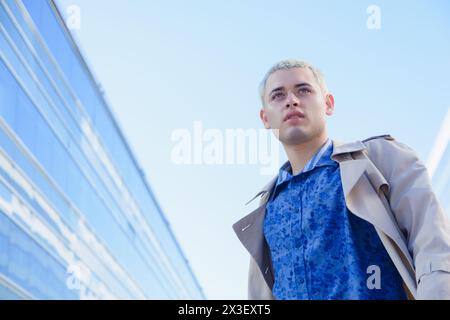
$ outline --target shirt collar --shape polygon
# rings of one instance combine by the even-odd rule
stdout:
[[[332,139],[328,138],[321,148],[316,152],[304,167],[302,171],[299,174],[310,171],[317,167],[326,165],[330,165],[337,164],[334,160],[331,159],[331,156],[333,149]],[[276,187],[282,183],[289,180],[293,177],[292,173],[292,169],[289,160],[280,168],[276,184]]]

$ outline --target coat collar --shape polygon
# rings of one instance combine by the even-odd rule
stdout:
[[[344,143],[340,141],[336,140],[332,140],[333,144],[333,152],[331,156],[332,159],[340,162],[346,159],[346,158],[339,157],[343,154],[360,151],[366,149],[365,145],[361,141],[357,141],[348,143]],[[258,197],[270,192],[275,185],[279,175],[276,175],[255,195],[247,202],[244,204],[246,205],[250,203]],[[364,165],[362,164],[359,166],[361,167]],[[360,172],[364,171],[364,167],[363,170]],[[346,190],[349,191],[351,190]]]

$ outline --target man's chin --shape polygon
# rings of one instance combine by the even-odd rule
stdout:
[[[303,128],[297,127],[291,127],[285,129],[281,131],[280,132],[279,141],[286,145],[297,145],[302,143],[306,141],[308,141],[309,138],[307,133],[305,132]]]

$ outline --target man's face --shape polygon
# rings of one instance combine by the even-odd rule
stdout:
[[[332,115],[334,108],[334,100],[331,94],[324,95],[312,72],[309,68],[293,68],[286,70],[279,70],[270,75],[267,81],[264,96],[265,105],[260,112],[260,116],[266,129],[274,129],[274,133],[281,142],[285,145],[296,145],[307,141],[322,134],[326,128],[326,115]]]

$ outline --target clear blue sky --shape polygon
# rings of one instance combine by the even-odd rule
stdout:
[[[276,61],[286,58],[304,59],[318,66],[326,75],[329,87],[335,98],[335,114],[329,118],[330,138],[349,141],[387,133],[413,147],[425,162],[442,120],[450,104],[450,1],[395,1],[265,1],[257,0],[237,1],[59,0],[61,8],[74,4],[81,8],[81,29],[73,31],[96,77],[103,87],[112,109],[161,204],[184,251],[208,298],[213,299],[246,299],[248,255],[233,233],[231,225],[254,208],[255,204],[245,207],[244,203],[264,185],[269,177],[260,175],[258,166],[193,165],[177,166],[171,162],[172,132],[178,128],[192,129],[194,120],[200,120],[205,128],[262,128],[258,115],[260,109],[257,86],[267,69]],[[378,5],[381,10],[381,30],[369,30],[366,25],[368,5]]]

